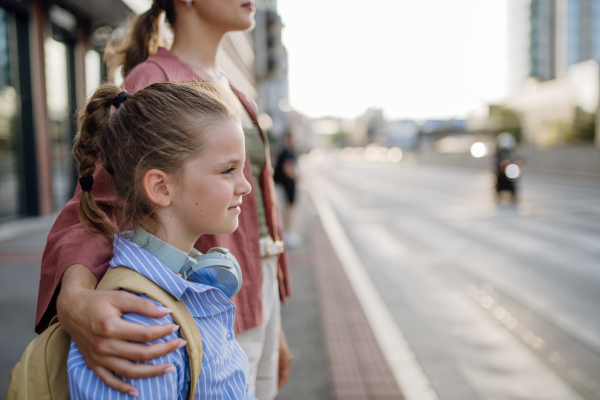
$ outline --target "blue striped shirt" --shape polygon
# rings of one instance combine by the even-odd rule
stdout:
[[[154,282],[177,299],[183,301],[196,321],[203,340],[203,352],[202,367],[196,390],[196,399],[255,399],[249,389],[248,366],[247,357],[235,339],[234,332],[234,316],[235,306],[219,289],[185,280],[176,275],[148,251],[131,241],[132,231],[114,236],[114,256],[110,263],[111,268],[123,265],[143,275]],[[190,373],[187,350],[183,347],[167,355],[147,362],[154,365],[169,363],[175,367],[176,372],[152,378],[138,379],[122,379],[138,388],[139,393],[138,399],[155,399],[159,400],[174,399],[186,400],[190,382]],[[86,365],[78,348],[72,340],[67,365],[71,399],[135,399],[131,396],[116,391],[105,385],[99,377]],[[170,315],[160,318],[151,318],[137,314],[130,313],[123,316],[124,320],[146,326],[174,323]],[[151,343],[163,343],[182,336],[178,331]]]

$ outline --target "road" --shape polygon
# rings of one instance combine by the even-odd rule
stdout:
[[[487,171],[411,164],[303,164],[304,188],[318,191],[329,204],[379,294],[440,400],[545,400],[600,399],[600,181],[542,175],[524,174],[519,205],[496,204]],[[34,335],[33,328],[41,255],[52,218],[39,222],[16,221],[12,224],[22,232],[13,239],[3,238],[3,232],[13,232],[4,225],[0,231],[0,378],[0,399],[5,395],[8,373]],[[330,290],[317,290],[321,267],[313,262],[314,249],[308,248],[292,255],[295,294],[284,311],[284,327],[296,359],[292,379],[279,397],[326,399],[336,373],[346,373],[348,368],[338,368],[328,377],[326,349],[340,341],[338,337],[323,338],[318,306],[332,299],[315,297]],[[299,226],[318,216],[299,208]],[[314,240],[305,232],[306,244]],[[396,348],[387,348],[384,353],[397,352]]]
[[[525,174],[520,182],[519,204],[497,203],[486,171],[436,166],[401,164],[350,164],[305,162],[304,167],[304,185],[315,187],[330,203],[358,255],[440,399],[445,400],[484,400],[517,399],[539,400],[600,399],[600,181],[557,176]]]

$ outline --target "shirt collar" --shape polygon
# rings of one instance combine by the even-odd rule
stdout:
[[[113,249],[114,255],[110,262],[111,267],[125,266],[141,274],[162,288],[177,300],[184,300],[184,293],[188,292],[198,294],[211,291],[211,307],[188,307],[193,317],[205,317],[214,315],[236,306],[218,289],[203,284],[185,280],[178,276],[152,253],[145,248],[132,241],[133,231],[115,234]],[[149,236],[142,242],[143,246],[152,241],[154,236],[146,232]],[[189,261],[197,261],[185,255]],[[195,250],[189,253],[201,254]],[[176,249],[180,254],[186,254]],[[171,252],[175,256],[177,252]]]
[[[151,254],[165,266],[174,272],[179,273],[184,265],[190,262],[196,262],[195,258],[202,254],[195,249],[193,247],[189,254],[188,254],[172,246],[140,227],[137,227],[134,232],[130,240]]]

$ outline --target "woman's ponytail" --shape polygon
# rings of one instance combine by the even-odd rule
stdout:
[[[93,234],[99,233],[111,239],[116,232],[114,225],[106,220],[105,216],[99,209],[92,195],[91,188],[92,176],[96,168],[96,164],[100,157],[100,146],[101,136],[107,134],[107,126],[111,111],[111,103],[121,91],[116,85],[105,84],[98,89],[81,112],[79,118],[79,132],[75,138],[72,153],[78,164],[79,177],[84,180],[88,187],[84,187],[82,181],[82,191],[79,203],[78,214],[80,220],[87,231]],[[111,167],[106,165],[107,169]]]
[[[110,77],[113,78],[118,67],[122,65],[122,75],[124,77],[137,65],[143,62],[151,55],[155,54],[160,46],[164,45],[161,33],[161,15],[163,11],[166,13],[166,20],[172,25],[174,22],[174,13],[173,0],[154,0],[150,9],[144,13],[129,20],[124,35],[121,37],[112,38],[107,45],[104,52],[104,60],[108,67]]]

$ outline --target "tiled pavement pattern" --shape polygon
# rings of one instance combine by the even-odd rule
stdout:
[[[312,225],[310,233],[314,256],[318,291],[333,390],[335,399],[340,400],[356,400],[360,399],[379,400],[403,399],[401,392],[387,364],[359,303],[345,275],[342,267],[319,221],[315,220]]]

